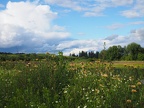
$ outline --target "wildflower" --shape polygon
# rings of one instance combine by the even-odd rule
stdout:
[[[82,65],[81,68],[84,68],[86,66]]]
[[[97,63],[100,63],[102,61],[98,60]]]
[[[19,73],[23,72],[19,70],[18,70]]]
[[[26,65],[26,67],[29,67],[31,64],[29,61]]]
[[[92,89],[92,93],[94,90],[95,89]]]
[[[128,103],[129,103],[133,102],[129,99],[125,101]]]
[[[131,88],[136,88],[136,86],[134,85],[130,85]]]
[[[131,90],[132,93],[136,93],[138,91],[134,89]]]
[[[33,66],[36,68],[39,66],[35,65]]]
[[[66,94],[67,92],[65,89],[64,93]]]
[[[29,67],[28,63],[26,66],[27,67]]]
[[[30,65],[32,63],[28,62],[27,64]]]
[[[98,94],[100,91],[97,89],[95,89],[95,92]]]
[[[104,85],[100,84],[99,85],[100,87],[104,87]]]
[[[58,101],[55,101],[55,103],[58,103]]]
[[[106,78],[107,77],[109,76],[106,74],[102,74],[102,76]]]
[[[134,69],[137,69],[136,65],[135,67],[134,65]]]
[[[129,80],[132,81],[134,79],[131,77],[129,77]]]
[[[32,104],[29,106],[34,107],[34,105]]]
[[[137,84],[138,86],[142,84],[141,82],[137,82],[136,86]]]

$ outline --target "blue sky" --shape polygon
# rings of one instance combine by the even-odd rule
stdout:
[[[66,56],[70,53],[77,53],[82,50],[86,51],[90,51],[92,50],[97,51],[101,51],[103,48],[103,43],[106,42],[107,49],[109,46],[118,45],[124,46],[132,42],[135,42],[139,44],[144,47],[144,42],[143,44],[144,36],[144,1],[142,0],[90,0],[38,0],[1,0],[0,3],[0,51],[15,52],[43,52],[43,53],[47,52],[56,53],[59,51],[63,51]]]

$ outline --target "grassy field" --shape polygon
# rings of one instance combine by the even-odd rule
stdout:
[[[144,104],[144,86],[143,82],[144,76],[144,68],[143,66],[144,62],[135,61],[131,62],[121,61],[117,61],[110,63],[97,61],[89,62],[83,62],[79,60],[72,61],[68,61],[60,55],[58,59],[52,58],[47,58],[43,60],[38,60],[38,59],[31,61],[6,61],[0,62],[0,90],[1,88],[0,97],[0,108],[143,108]]]
[[[131,66],[131,67],[144,69],[144,61],[113,61],[113,66],[118,67],[124,68],[126,66]]]

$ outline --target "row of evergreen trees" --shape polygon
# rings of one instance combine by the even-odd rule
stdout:
[[[116,46],[112,46],[107,49],[104,48],[102,51],[98,52],[98,51],[95,52],[93,51],[90,52],[82,51],[78,53],[80,54],[76,55],[74,53],[69,55],[72,56],[78,57],[93,58],[101,59],[110,60],[144,60],[144,48],[142,47],[140,47],[142,46],[138,44],[133,42],[133,43],[128,44],[127,46],[121,47],[120,45]]]
[[[84,51],[81,52],[80,51],[78,55],[77,55],[74,53],[69,55],[75,57],[80,57],[93,58],[98,58],[99,56],[99,52],[97,51],[96,53],[93,51],[88,52]]]

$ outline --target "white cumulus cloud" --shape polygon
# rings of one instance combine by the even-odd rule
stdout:
[[[30,47],[34,49],[37,47],[41,47],[45,46],[50,43],[55,42],[59,40],[67,38],[70,34],[69,32],[66,32],[65,27],[62,27],[57,25],[53,25],[52,22],[56,17],[57,19],[57,13],[52,11],[50,7],[51,6],[38,4],[35,2],[22,2],[24,1],[18,2],[11,2],[9,1],[6,6],[6,9],[0,11],[0,48],[8,48],[18,46],[25,46]]]
[[[143,44],[144,36],[144,28],[139,29],[133,30],[132,30],[129,35],[125,36],[119,35],[114,35],[108,36],[108,37],[104,39],[90,40],[75,40],[65,41],[56,46],[56,49],[64,52],[65,55],[70,55],[68,54],[73,53],[78,54],[80,50],[81,51],[100,51],[104,49],[104,41],[106,44],[106,49],[110,47],[110,46],[117,45],[121,45],[123,47],[127,45],[132,42],[135,42],[139,44],[143,47],[144,47],[144,42]]]

